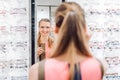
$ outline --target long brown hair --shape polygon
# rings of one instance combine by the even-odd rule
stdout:
[[[54,58],[59,56],[66,53],[65,52],[66,50],[70,50],[67,48],[69,48],[71,43],[73,43],[73,45],[76,49],[78,53],[76,53],[87,57],[92,57],[88,48],[88,46],[86,42],[86,36],[85,31],[86,25],[84,13],[83,9],[80,6],[80,5],[74,2],[65,2],[61,4],[57,9],[55,15],[55,19],[56,27],[60,28],[59,29],[59,31],[57,43],[55,46],[55,51],[54,49],[52,56],[50,57]],[[73,80],[73,76],[74,72],[72,71],[74,71],[73,67],[70,67],[70,74],[71,78],[69,79]],[[74,62],[75,58],[74,56],[74,60],[72,57],[73,60],[71,61],[74,61],[69,63],[73,65],[75,61]]]
[[[49,36],[48,39],[48,46],[51,48],[53,44],[54,41],[52,37]],[[42,21],[51,23],[49,19],[47,18],[42,18],[39,22],[39,27],[40,29],[40,24]],[[39,31],[38,35],[37,44],[38,48],[41,43],[41,39],[40,41],[41,35]]]

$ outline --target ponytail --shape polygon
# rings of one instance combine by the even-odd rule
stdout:
[[[55,51],[54,50],[54,54],[55,52],[54,57],[57,56],[61,55],[66,51],[69,46],[70,43],[73,42],[75,47],[76,47],[76,49],[84,55],[87,56],[91,56],[89,53],[88,55],[89,51],[88,49],[85,40],[86,42],[86,37],[84,31],[85,33],[85,25],[82,24],[83,20],[82,22],[81,16],[78,15],[80,14],[74,11],[69,11],[71,12],[68,12],[64,18],[64,20],[62,22],[60,29],[59,28],[58,40]]]
[[[70,50],[68,49],[71,45],[72,42],[74,44],[71,46],[74,46],[78,52],[77,54],[82,53],[82,55],[90,57],[92,56],[89,54],[88,55],[89,51],[88,49],[85,41],[86,41],[84,30],[85,30],[85,25],[82,24],[82,22],[81,18],[78,13],[74,11],[69,11],[71,12],[68,12],[64,18],[64,19],[59,30],[59,35],[58,33],[59,38],[58,36],[58,41],[55,47],[55,49],[53,53],[52,57],[56,57],[61,55],[65,53],[66,50]],[[69,67],[70,73],[70,80],[73,80],[74,74],[73,76],[74,72],[74,65],[76,61],[75,62],[75,58],[77,57],[73,56],[75,54],[71,55],[72,58],[69,59],[72,59],[70,63],[70,69]]]

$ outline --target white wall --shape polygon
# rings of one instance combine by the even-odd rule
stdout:
[[[36,0],[37,5],[59,5],[62,1],[63,0]]]

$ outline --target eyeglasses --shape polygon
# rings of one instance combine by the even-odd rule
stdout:
[[[114,9],[110,8],[108,8],[100,10],[101,9],[97,9],[93,8],[95,9],[88,9],[86,13],[86,17],[87,16],[99,15],[97,16],[101,15],[113,17],[114,16],[120,16],[120,9],[119,8],[117,9],[112,8]]]
[[[90,49],[93,53],[94,50],[94,52],[98,50],[100,50],[107,53],[108,52],[110,52],[115,50],[117,50],[115,51],[120,50],[120,41],[118,40],[111,40],[99,41],[95,40],[97,41],[90,41],[89,44]]]
[[[22,33],[26,34],[27,32],[27,27],[25,26],[11,26],[10,28],[10,32],[13,33]]]
[[[28,76],[28,68],[29,66],[28,59],[10,59],[12,60],[7,61],[9,60],[0,60],[0,80],[9,80],[7,79],[14,80],[27,80]],[[21,76],[13,76],[14,75],[17,73],[19,75]],[[14,74],[11,76],[9,73],[10,73]]]
[[[13,48],[13,50],[18,49],[22,48],[20,49],[22,50],[26,50],[28,45],[29,44],[25,41],[21,42],[17,41],[19,42],[11,42],[11,48]]]
[[[106,61],[109,68],[112,68],[119,65],[120,63],[120,58],[117,56],[113,57],[105,57],[105,61]]]
[[[26,8],[12,8],[9,13],[13,15],[14,14],[22,14],[26,15],[27,13],[27,12]]]
[[[109,73],[105,74],[105,75],[104,79],[107,80],[119,80],[120,79],[120,75],[119,77],[118,73]]]
[[[11,80],[28,80],[28,76],[11,76]]]
[[[4,60],[0,60],[0,75],[2,72],[3,75],[7,73],[9,69],[8,62],[9,61]]]
[[[26,73],[27,71],[28,66],[27,63],[27,59],[14,59],[16,60],[11,60],[10,63],[10,71],[21,70],[25,71]]]
[[[109,33],[116,33],[120,32],[119,23],[120,22],[115,21],[117,22],[113,21],[108,21],[103,23],[104,25],[104,27],[100,27],[99,23],[95,22],[89,22],[87,25],[90,31],[91,30],[92,32],[96,32]]]
[[[27,13],[27,9],[25,8],[11,8],[9,11],[4,8],[0,10],[0,14],[3,15],[7,15],[8,12],[10,15],[20,14],[21,15],[26,15]]]
[[[0,80],[8,80],[9,78],[5,76],[1,75],[3,76],[0,75]]]

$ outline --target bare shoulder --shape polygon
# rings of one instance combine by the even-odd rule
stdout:
[[[49,35],[49,40],[53,43],[54,42],[54,38],[50,36]]]
[[[34,71],[38,70],[38,63],[35,64],[30,67],[30,71]]]
[[[37,63],[33,65],[32,65],[29,70],[29,80],[38,80],[38,63]]]

